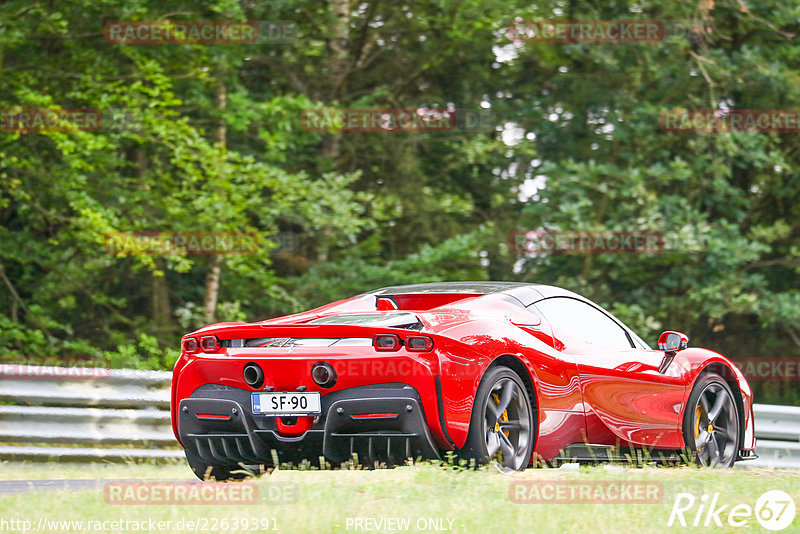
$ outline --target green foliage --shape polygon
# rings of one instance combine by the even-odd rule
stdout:
[[[383,286],[454,280],[486,280],[486,270],[481,264],[480,249],[481,239],[488,235],[485,227],[469,234],[456,236],[436,245],[423,244],[418,252],[396,259],[375,253],[373,243],[367,242],[350,248],[347,255],[338,260],[317,264],[310,268],[308,273],[296,279],[293,293],[311,305],[315,306]]]
[[[150,0],[43,3],[15,0],[0,5],[0,110],[97,108],[127,113],[132,122],[92,131],[0,132],[0,275],[0,338],[2,357],[105,357],[115,366],[170,368],[180,334],[214,320],[256,320],[297,311],[386,284],[465,279],[525,280],[562,285],[595,299],[653,343],[662,328],[686,330],[693,342],[738,357],[795,357],[799,354],[800,188],[797,135],[669,133],[658,127],[661,111],[679,109],[798,109],[800,98],[794,5],[776,0],[700,2],[537,3],[491,0],[361,3],[338,15],[332,2],[243,3],[232,0],[187,0],[167,5]],[[140,46],[112,44],[101,38],[105,20],[283,20],[297,23],[298,39],[285,44]],[[436,133],[318,132],[303,129],[302,110],[321,108],[445,108],[487,112],[491,120],[481,130]],[[658,43],[512,43],[504,30],[513,19],[656,19],[677,30]],[[662,253],[637,255],[521,254],[508,243],[512,232],[540,229],[570,231],[661,231],[667,243]],[[260,236],[257,252],[243,255],[135,255],[105,250],[111,232],[248,232]],[[791,382],[755,386],[760,400],[797,400]],[[214,310],[204,309],[211,295],[217,297]],[[219,285],[208,284],[218,267]]]
[[[104,356],[111,368],[146,369],[171,369],[181,352],[176,349],[169,349],[163,350],[155,337],[141,333],[137,342],[118,346],[116,351],[106,351]]]

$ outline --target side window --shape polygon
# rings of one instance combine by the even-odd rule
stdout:
[[[567,351],[578,353],[626,350],[634,348],[624,329],[602,311],[586,303],[576,299],[564,297],[556,297],[537,302],[536,306],[550,322],[553,329],[553,334],[557,340],[564,344]]]

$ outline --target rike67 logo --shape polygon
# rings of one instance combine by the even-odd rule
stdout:
[[[698,498],[694,494],[681,492],[676,495],[667,525],[692,526],[718,526],[743,527],[749,525],[754,517],[763,528],[772,531],[779,531],[788,527],[792,522],[795,516],[795,504],[791,496],[781,490],[770,490],[761,495],[757,500],[754,507],[744,503],[733,505],[720,503],[719,493],[715,493],[711,496],[704,494]]]

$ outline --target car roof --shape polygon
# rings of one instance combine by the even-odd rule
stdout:
[[[542,299],[557,296],[567,296],[584,299],[578,295],[570,291],[553,286],[518,282],[490,281],[460,281],[456,282],[438,282],[406,285],[390,286],[377,289],[367,292],[362,295],[375,295],[442,294],[467,293],[481,295],[486,295],[496,293],[503,293],[511,295],[522,301],[525,306]]]
[[[439,282],[382,287],[357,296],[359,297],[368,296],[422,294],[456,294],[461,293],[483,295],[495,294],[508,295],[515,298],[525,307],[545,299],[556,297],[569,297],[585,302],[601,310],[632,334],[643,346],[649,349],[649,345],[609,312],[585,297],[571,291],[556,286],[515,282],[489,281],[460,281],[458,282]]]
[[[366,294],[381,295],[404,294],[418,294],[437,293],[441,294],[454,293],[459,293],[488,294],[519,286],[525,286],[530,284],[511,282],[477,281],[460,281],[458,282],[439,282],[403,285],[385,287],[370,291]]]

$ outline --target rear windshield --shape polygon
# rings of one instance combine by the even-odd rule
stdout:
[[[329,324],[346,325],[369,326],[407,329],[414,330],[423,330],[423,325],[413,313],[374,313],[352,314],[345,314],[323,317],[309,321],[307,324]]]

